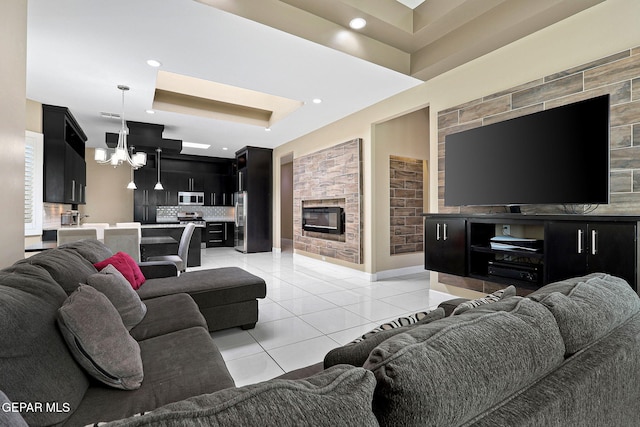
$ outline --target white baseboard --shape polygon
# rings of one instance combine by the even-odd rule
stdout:
[[[381,271],[373,274],[344,266],[327,262],[300,254],[294,252],[293,259],[318,268],[323,269],[329,268],[334,271],[342,272],[348,274],[352,277],[357,277],[372,282],[385,279],[407,275],[425,272],[424,266],[422,265],[390,270]]]
[[[424,265],[420,265],[416,266],[406,267],[403,268],[388,270],[381,271],[374,274],[375,277],[374,281],[380,280],[407,275],[425,272]]]

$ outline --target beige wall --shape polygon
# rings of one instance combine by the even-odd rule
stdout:
[[[39,133],[43,133],[42,128],[42,103],[27,99],[26,104],[26,130]]]
[[[418,87],[411,89],[302,137],[276,148],[273,159],[278,161],[284,153],[294,152],[294,157],[355,138],[363,138],[364,176],[364,271],[374,273],[388,266],[383,263],[377,265],[378,255],[373,256],[373,248],[378,248],[374,231],[379,221],[378,206],[373,183],[377,172],[372,128],[377,124],[419,109],[429,106],[430,120],[429,174],[429,211],[437,212],[437,115],[438,111],[537,79],[541,77],[633,47],[640,46],[640,3],[636,0],[609,0],[426,82]],[[280,215],[277,211],[274,216],[274,240],[279,242],[280,232],[279,224]],[[279,169],[274,178],[275,188],[279,188]]]
[[[126,222],[133,221],[133,190],[125,189],[131,178],[130,173],[131,169],[124,164],[116,168],[109,165],[99,164],[94,161],[94,148],[87,148],[85,156],[87,168],[86,205],[79,205],[79,210],[82,215],[89,215],[82,223],[100,222],[114,224],[118,222]]]
[[[0,230],[0,267],[6,267],[24,256],[24,151],[26,112],[26,52],[27,0],[15,0],[0,2],[0,53],[2,57],[0,61],[0,111],[0,149],[2,153],[0,157],[0,169],[2,173],[2,184],[0,188],[0,198],[3,204],[1,211],[2,223]]]
[[[390,235],[389,159],[391,155],[416,159],[429,160],[429,109],[425,108],[379,124],[374,126],[374,145],[375,155],[374,190],[375,224],[374,228],[376,231],[372,237],[375,256],[374,272],[390,270],[423,264],[424,257],[423,252],[391,256],[389,247]],[[428,174],[425,174],[425,190],[424,201],[428,200]]]
[[[281,164],[281,205],[281,238],[293,240],[293,162]]]

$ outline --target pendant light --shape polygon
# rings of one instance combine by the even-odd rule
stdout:
[[[95,161],[102,164],[109,164],[116,167],[125,162],[127,162],[134,170],[146,165],[146,152],[134,153],[134,148],[127,145],[127,139],[128,131],[125,125],[124,110],[124,93],[130,89],[127,85],[118,85],[117,88],[122,91],[122,103],[121,124],[121,128],[118,135],[118,142],[114,152],[109,157],[107,149],[101,148],[96,148],[94,158]]]
[[[154,185],[154,190],[164,190],[164,188],[162,184],[161,183],[160,176],[161,172],[160,168],[161,156],[161,151],[163,151],[159,148],[156,149],[157,155],[157,182],[155,186]]]
[[[131,180],[127,186],[127,189],[134,190],[138,189],[134,181],[134,168],[131,168]]]

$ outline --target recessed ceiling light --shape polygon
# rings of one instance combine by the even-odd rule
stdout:
[[[271,130],[271,128],[270,127],[266,127],[265,130],[266,132],[270,132]]]
[[[183,141],[182,144],[183,147],[191,148],[204,149],[208,149],[210,146],[210,144],[206,144],[190,142]]]
[[[361,18],[355,18],[350,21],[349,25],[351,28],[356,30],[361,29],[365,27],[367,23],[365,19]]]
[[[149,109],[145,111],[147,112],[145,113],[150,114],[155,114],[155,111],[151,109]]]
[[[153,59],[150,59],[146,61],[149,66],[154,67],[156,68],[161,66],[162,64],[162,63],[158,61]]]
[[[315,98],[311,101],[315,104],[319,104],[322,103],[322,99],[319,98]]]
[[[222,150],[226,151],[227,149],[228,151],[228,147],[223,147]]]

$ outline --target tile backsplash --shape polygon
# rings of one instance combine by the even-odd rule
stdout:
[[[167,220],[176,220],[177,216],[179,212],[202,212],[204,218],[227,219],[233,220],[235,215],[235,208],[231,206],[158,206],[156,209],[156,216],[158,221]]]

